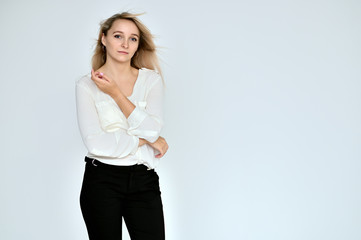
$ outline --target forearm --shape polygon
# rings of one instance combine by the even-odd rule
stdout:
[[[156,142],[152,143],[143,138],[139,138],[139,146],[141,146],[145,144],[147,144],[151,146],[153,146],[155,143]],[[161,138],[165,139],[163,137],[159,136],[157,140],[159,140]]]
[[[111,95],[111,96],[117,104],[125,116],[127,119],[131,113],[132,113],[135,108],[135,105],[120,91],[118,91]]]
[[[95,155],[107,157],[114,157],[121,158],[130,154],[134,154],[138,148],[139,144],[139,138],[135,136],[130,135],[123,129],[111,132],[105,132],[100,123],[97,109],[95,106],[93,97],[91,92],[80,83],[76,85],[76,105],[78,124],[81,136],[85,145],[89,152]]]
[[[139,147],[143,145],[148,143],[148,141],[142,138],[139,138]]]
[[[146,99],[140,99],[133,104],[122,92],[119,88],[114,88],[112,92],[109,94],[114,100],[126,119],[129,126],[127,133],[134,136],[145,139],[151,143],[154,143],[159,137],[160,132],[163,126],[162,111],[163,90],[163,86],[160,78],[153,81],[155,81],[148,92]]]

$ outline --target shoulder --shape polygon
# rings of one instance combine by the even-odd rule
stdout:
[[[86,74],[76,79],[75,84],[78,86],[86,87],[88,88],[92,88],[95,84],[91,79],[91,74],[89,73],[87,74]]]
[[[153,77],[157,76],[161,76],[160,75],[157,70],[155,70],[143,67],[144,68],[139,69],[142,70],[146,75],[151,76],[155,76]]]
[[[93,80],[91,78],[91,73],[88,73],[78,78],[75,82],[76,88],[81,88],[85,90],[91,94],[96,94],[98,88],[97,87]]]
[[[161,76],[157,70],[149,69],[144,67],[140,69],[142,71],[144,78],[148,84],[148,86],[151,86],[159,81],[161,81]]]
[[[86,74],[76,79],[75,82],[76,85],[84,85],[89,84],[89,83],[91,80],[90,73]]]

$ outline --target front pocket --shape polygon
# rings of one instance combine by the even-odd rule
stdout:
[[[128,129],[129,127],[126,119],[124,115],[114,101],[110,100],[103,100],[95,103],[101,127],[105,132],[113,132],[118,130],[122,128],[123,129]]]

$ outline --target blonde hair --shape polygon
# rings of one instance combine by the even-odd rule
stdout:
[[[164,83],[162,71],[160,67],[159,60],[156,51],[157,46],[154,43],[153,38],[154,38],[149,29],[136,17],[145,14],[143,13],[137,13],[121,12],[123,13],[118,13],[105,20],[100,23],[100,28],[98,37],[92,58],[91,63],[92,67],[94,71],[98,69],[105,64],[106,60],[106,51],[101,41],[102,37],[102,34],[107,35],[108,31],[112,26],[115,20],[122,19],[126,19],[132,21],[137,27],[140,33],[139,39],[139,43],[138,48],[131,60],[131,66],[138,69],[143,68],[143,67],[157,71],[161,76],[163,83]]]

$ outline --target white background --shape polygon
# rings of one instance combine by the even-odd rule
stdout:
[[[36,1],[2,0],[0,4],[1,127],[0,208],[0,239],[13,240],[34,239],[41,240],[88,239],[79,204],[79,197],[84,169],[86,149],[81,139],[77,125],[75,102],[75,80],[90,71],[90,60],[101,21],[118,12],[127,10],[147,13],[139,17],[155,35],[167,86],[166,92],[164,136],[169,144],[169,150],[158,167],[165,214],[167,240],[228,239],[257,240],[361,240],[361,67],[361,2],[356,0],[232,1],[169,1],[165,0],[119,1]]]

